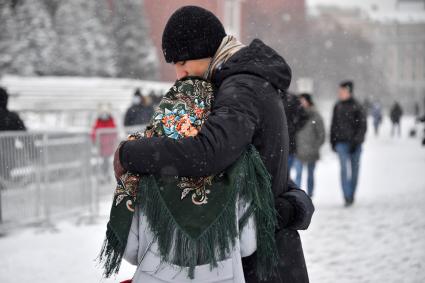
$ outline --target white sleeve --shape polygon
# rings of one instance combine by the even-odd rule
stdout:
[[[241,254],[241,257],[246,257],[251,255],[255,252],[257,248],[256,235],[257,231],[255,222],[254,215],[251,215],[248,220],[244,227],[240,232],[239,230],[239,238]],[[247,210],[248,206],[247,204],[243,205],[239,200],[238,207],[238,219],[240,219],[245,211]]]
[[[123,258],[131,264],[134,265],[138,265],[139,240],[139,215],[137,207],[133,216],[132,222],[129,234],[128,236],[126,248],[124,253]]]

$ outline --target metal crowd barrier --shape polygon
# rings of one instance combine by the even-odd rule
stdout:
[[[71,215],[75,215],[94,220],[99,216],[99,204],[107,198],[111,200],[115,185],[112,162],[114,153],[119,141],[124,139],[128,133],[143,129],[142,126],[123,129],[99,129],[92,133],[84,132],[75,133],[61,132],[0,132],[0,230],[34,223],[53,227],[56,219]]]
[[[0,132],[0,223],[4,226],[16,226],[29,223],[41,223],[48,224],[52,223],[52,218],[72,213],[80,213],[85,210],[89,210],[92,205],[91,193],[92,189],[91,143],[86,133],[37,133],[15,132]]]

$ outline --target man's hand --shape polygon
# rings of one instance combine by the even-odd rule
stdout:
[[[115,177],[118,181],[125,172],[126,174],[126,171],[121,164],[119,154],[121,146],[125,143],[123,142],[121,142],[117,148],[114,154],[114,158],[113,163]]]

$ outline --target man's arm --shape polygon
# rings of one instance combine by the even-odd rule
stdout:
[[[187,176],[204,176],[219,173],[235,161],[252,141],[253,134],[260,120],[260,115],[256,105],[255,93],[247,84],[237,84],[238,76],[234,76],[223,83],[217,96],[211,113],[200,131],[196,137],[187,138],[176,140],[165,137],[157,137],[126,142],[121,146],[119,154],[121,162],[125,170],[146,174],[157,174]]]
[[[356,132],[353,138],[353,140],[354,144],[358,145],[362,143],[363,143],[366,131],[367,131],[367,117],[365,111],[361,105],[358,105],[357,113],[355,122],[356,124],[355,128]]]

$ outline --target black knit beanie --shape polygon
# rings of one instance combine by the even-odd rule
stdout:
[[[173,13],[165,27],[162,38],[162,46],[163,52],[166,62],[171,63],[188,60],[192,60],[210,57],[213,57],[221,43],[222,40],[226,35],[223,25],[215,15],[209,11],[200,7],[194,6],[184,6]]]

